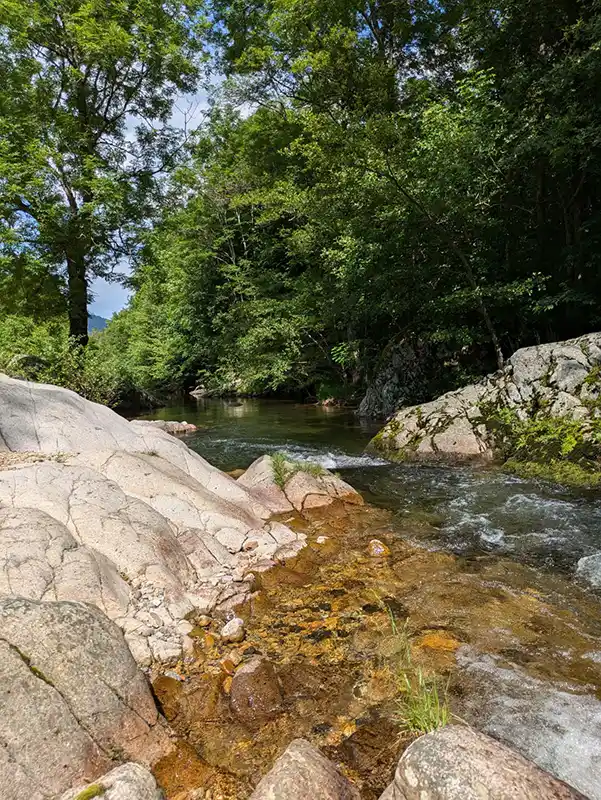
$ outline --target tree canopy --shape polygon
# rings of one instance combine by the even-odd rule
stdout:
[[[425,392],[449,388],[497,366],[519,346],[568,337],[599,328],[601,289],[601,86],[601,3],[565,0],[561,3],[471,0],[392,2],[384,0],[214,0],[203,7],[204,28],[190,27],[172,13],[166,36],[161,36],[154,83],[141,92],[140,104],[148,103],[164,122],[172,95],[192,79],[193,54],[205,47],[214,72],[224,77],[207,120],[179,152],[148,126],[139,130],[134,154],[119,156],[121,146],[131,147],[120,119],[112,146],[94,155],[92,169],[76,125],[40,145],[42,120],[78,104],[75,77],[55,112],[50,100],[20,125],[16,107],[32,109],[28,98],[42,86],[22,78],[35,62],[58,81],[48,59],[25,57],[22,28],[15,22],[2,68],[10,77],[0,95],[2,125],[13,125],[2,186],[32,186],[31,199],[13,190],[3,255],[12,275],[27,262],[28,280],[49,280],[48,264],[67,264],[66,248],[57,253],[46,226],[61,223],[66,242],[90,241],[85,269],[101,272],[120,250],[116,231],[125,230],[124,243],[139,246],[131,306],[117,316],[98,342],[123,381],[145,393],[163,394],[201,382],[217,391],[302,393],[306,396],[359,397],[395,344],[413,341],[433,353],[441,382]],[[80,195],[79,236],[62,223],[69,201],[52,167],[40,167],[41,153],[66,165],[81,187],[94,184],[92,201]],[[178,161],[159,199],[148,190],[146,180],[164,154]],[[50,212],[32,226],[18,203],[35,201]],[[187,19],[200,20],[200,8],[186,9]],[[173,72],[164,48],[179,55]],[[23,23],[29,41],[35,26]],[[136,9],[155,8],[150,0]]]

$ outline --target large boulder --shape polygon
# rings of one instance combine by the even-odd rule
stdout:
[[[360,800],[360,792],[337,769],[335,765],[327,759],[308,742],[301,738],[293,741],[275,763],[272,769],[259,783],[249,800],[298,800],[302,798],[320,800]]]
[[[358,492],[340,478],[323,469],[310,464],[281,460],[274,470],[275,461],[271,456],[266,455],[257,459],[236,482],[244,487],[273,513],[284,513],[296,510],[300,512],[314,508],[327,506],[338,500],[354,504],[362,504],[363,500]],[[278,472],[278,480],[276,480],[276,468]]]
[[[433,401],[399,410],[372,441],[370,447],[395,460],[458,461],[490,461],[495,455],[496,441],[491,419],[499,409],[507,409],[523,420],[537,414],[583,420],[601,413],[597,400],[601,397],[601,332],[568,341],[520,349],[508,361],[505,368],[475,384],[446,394]]]
[[[546,773],[514,751],[485,735],[465,726],[450,725],[440,730],[417,739],[403,754],[399,762],[393,782],[383,794],[380,800],[535,800],[587,800],[580,793]]]
[[[82,785],[63,794],[60,800],[82,800],[82,797],[91,800],[96,796],[102,800],[163,800],[164,796],[162,792],[158,787],[153,776],[147,769],[136,763],[127,763],[116,768],[107,774],[102,776],[90,784]]]
[[[173,746],[160,720],[146,680],[137,667],[120,630],[95,608],[79,603],[36,602],[22,598],[0,598],[0,741],[0,783],[3,800],[47,800],[82,782],[87,782],[106,772],[124,758],[150,765],[167,754]]]
[[[93,404],[67,390],[0,377],[0,596],[18,594],[34,600],[80,600],[92,603],[120,625],[139,664],[147,667],[154,660],[174,662],[193,653],[188,617],[218,608],[226,611],[247,597],[252,585],[246,574],[299,552],[306,538],[267,518],[272,512],[246,488],[211,465],[160,427],[141,422],[129,423],[110,410]]]

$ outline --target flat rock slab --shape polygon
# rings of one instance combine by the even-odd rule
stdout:
[[[543,771],[514,751],[493,739],[468,727],[451,725],[416,740],[403,754],[399,762],[393,782],[382,796],[380,800],[587,800],[580,793]]]
[[[359,792],[338,770],[334,764],[326,758],[306,740],[298,739],[293,741],[275,763],[272,769],[259,783],[249,800],[360,800]]]

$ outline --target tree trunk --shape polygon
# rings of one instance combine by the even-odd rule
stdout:
[[[88,342],[88,285],[87,281],[85,259],[81,253],[71,254],[67,253],[68,277],[68,302],[69,332],[71,337],[81,346],[86,346]]]

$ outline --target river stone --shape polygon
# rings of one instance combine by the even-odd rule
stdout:
[[[304,471],[292,462],[285,462],[290,475],[283,490],[275,483],[271,456],[263,456],[254,462],[236,482],[248,488],[272,513],[284,513],[296,510],[301,512],[308,509],[326,506],[338,499],[348,503],[363,504],[362,496],[348,484],[324,469],[322,474],[316,475]]]
[[[93,606],[64,602],[37,602],[21,598],[5,598],[0,600],[0,689],[2,713],[0,717],[0,783],[3,800],[46,800],[83,781],[89,781],[109,770],[118,758],[131,758],[150,766],[173,748],[162,725],[145,679],[137,667],[124,641],[121,631]]]
[[[281,708],[283,699],[280,681],[273,665],[266,659],[260,656],[256,656],[241,666],[236,672],[233,677],[230,693],[230,706],[235,716],[243,723],[249,726],[261,725],[268,719],[277,714]]]
[[[495,456],[494,430],[486,428],[487,418],[498,408],[508,408],[524,421],[531,416],[533,407],[540,409],[534,414],[581,419],[600,413],[589,400],[596,395],[591,389],[591,381],[598,384],[595,371],[601,362],[601,333],[594,333],[573,340],[519,349],[507,362],[504,368],[477,383],[443,395],[433,401],[400,409],[370,443],[370,447],[393,459],[452,462],[488,462]]]
[[[151,773],[139,764],[129,762],[96,779],[92,784],[82,785],[63,794],[60,800],[79,800],[82,796],[89,798],[97,797],[103,800],[163,800],[164,796]]]
[[[379,800],[535,800],[587,800],[582,795],[543,771],[514,751],[485,735],[466,726],[451,725],[420,738],[409,746],[400,759],[393,782]]]
[[[283,754],[278,758],[270,772],[260,782],[248,800],[297,800],[313,798],[317,800],[360,800],[360,793],[338,770],[334,764],[326,758],[306,740],[296,739],[291,743]]]
[[[243,641],[245,634],[245,627],[244,622],[241,618],[235,617],[225,624],[220,633],[221,638],[224,643],[232,642],[233,643]]]

